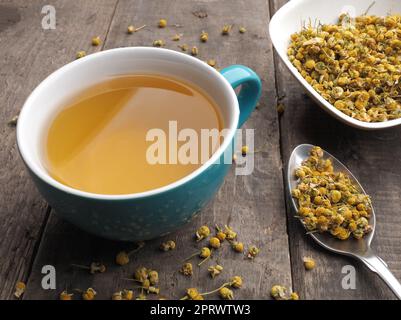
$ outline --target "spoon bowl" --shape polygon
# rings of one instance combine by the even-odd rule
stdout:
[[[361,260],[371,270],[377,273],[393,291],[396,296],[401,300],[401,285],[388,268],[387,264],[372,251],[371,247],[376,225],[376,219],[374,210],[372,205],[372,211],[369,223],[372,227],[372,231],[361,239],[350,238],[344,241],[337,239],[328,233],[320,233],[318,232],[308,233],[313,240],[326,249],[338,254],[346,255]],[[309,156],[310,151],[313,145],[307,144],[303,144],[296,147],[293,151],[288,162],[287,175],[287,185],[293,207],[298,213],[298,206],[297,202],[291,195],[291,191],[297,187],[299,180],[295,175],[295,171]],[[335,171],[344,173],[349,176],[354,185],[358,187],[361,193],[366,194],[366,192],[355,177],[341,162],[328,152],[323,150],[324,154],[324,158],[328,158],[332,160],[333,167]]]

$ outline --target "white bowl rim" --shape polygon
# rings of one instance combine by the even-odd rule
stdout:
[[[17,146],[22,158],[27,166],[36,176],[47,184],[63,192],[84,198],[109,201],[116,200],[127,200],[140,199],[150,197],[164,193],[179,187],[192,180],[201,174],[218,160],[229,146],[234,138],[239,121],[239,103],[235,91],[222,74],[202,61],[186,54],[172,50],[163,48],[143,47],[139,46],[137,47],[130,47],[116,48],[97,52],[76,60],[65,65],[53,72],[38,85],[27,98],[20,112],[17,127]],[[42,88],[48,83],[65,71],[79,66],[89,60],[116,52],[148,51],[151,54],[161,50],[170,54],[177,55],[185,61],[191,62],[200,68],[207,69],[215,76],[217,81],[220,81],[230,95],[231,110],[232,114],[230,123],[226,124],[228,131],[223,142],[210,159],[188,175],[172,183],[162,187],[142,192],[129,194],[120,194],[114,195],[93,193],[80,190],[64,185],[53,178],[42,168],[32,161],[24,142],[22,140],[24,123],[29,120],[26,115],[37,95],[42,94]]]
[[[280,20],[284,18],[287,13],[292,10],[305,1],[306,0],[291,0],[281,7],[273,16],[269,24],[269,32],[272,43],[282,61],[283,61],[292,74],[302,85],[313,98],[319,102],[320,106],[332,115],[344,123],[356,128],[367,130],[377,130],[389,128],[401,125],[401,118],[382,122],[373,122],[371,123],[358,120],[348,116],[336,108],[319,94],[302,76],[289,60],[286,54],[280,51],[278,47],[278,41],[287,41],[288,39],[283,39],[276,34],[276,31],[279,26]],[[344,0],[344,4],[349,3],[345,0]]]

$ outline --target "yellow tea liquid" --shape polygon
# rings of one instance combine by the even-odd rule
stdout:
[[[213,129],[222,130],[221,116],[214,102],[199,89],[187,83],[163,76],[145,75],[127,75],[114,77],[85,89],[66,102],[51,122],[45,138],[45,162],[46,168],[53,178],[65,185],[87,192],[113,195],[143,192],[170,184],[186,176],[202,165],[199,160],[197,164],[183,164],[179,161],[175,164],[150,164],[147,158],[147,150],[155,141],[145,141],[148,130],[156,128],[163,130],[166,134],[167,161],[169,161],[169,121],[176,121],[178,131],[188,128],[195,130],[201,137],[201,129]],[[211,147],[208,152],[210,157],[214,151]],[[178,142],[178,148],[184,143]]]

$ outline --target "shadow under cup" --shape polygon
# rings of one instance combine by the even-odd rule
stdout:
[[[209,202],[222,184],[231,165],[223,157],[232,157],[235,131],[251,113],[259,98],[261,89],[260,80],[252,70],[242,66],[233,66],[223,70],[221,74],[201,61],[187,55],[166,49],[137,47],[113,49],[94,54],[70,63],[52,74],[40,84],[28,98],[20,114],[17,129],[17,140],[20,153],[33,180],[42,195],[62,218],[93,234],[116,240],[139,241],[154,238],[175,230],[187,222]],[[170,76],[194,84],[208,93],[218,107],[224,124],[229,131],[220,147],[206,163],[187,176],[167,186],[146,192],[127,195],[102,195],[89,193],[68,187],[53,179],[43,167],[43,151],[44,137],[52,118],[64,101],[85,88],[113,76],[128,74],[150,74]],[[239,85],[243,85],[237,100],[233,87]],[[241,116],[238,100],[241,105]]]

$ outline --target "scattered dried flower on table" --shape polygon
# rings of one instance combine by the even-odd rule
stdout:
[[[230,31],[231,33],[232,26],[230,25],[225,25],[222,29],[222,35],[229,35]]]
[[[214,265],[216,266],[211,266],[208,268],[209,274],[210,274],[212,278],[214,278],[220,274],[223,270],[223,267],[220,265]]]
[[[242,34],[247,32],[245,31],[247,31],[245,27],[241,26],[240,25],[239,32]]]
[[[277,111],[279,115],[280,113],[280,115],[284,113],[285,109],[285,105],[281,103],[277,105]]]
[[[148,272],[148,277],[151,285],[155,285],[158,284],[159,280],[159,276],[157,271],[153,270],[152,270]]]
[[[165,242],[160,245],[160,248],[161,250],[166,252],[167,251],[174,250],[176,247],[176,243],[174,241],[170,240],[166,242]]]
[[[76,59],[78,59],[82,58],[86,56],[86,52],[82,50],[83,51],[78,51],[76,55]]]
[[[165,28],[167,25],[167,20],[165,19],[160,19],[158,23],[158,27],[161,28]]]
[[[178,46],[181,50],[185,52],[188,51],[188,45],[186,44],[182,44],[184,45],[178,45]]]
[[[129,257],[140,250],[145,246],[145,242],[142,241],[137,243],[137,247],[133,250],[127,253],[126,251],[122,251],[117,254],[116,257],[115,262],[116,260],[116,264],[123,266],[128,264],[130,260]]]
[[[217,230],[220,231],[224,232],[226,236],[226,239],[230,241],[235,240],[237,236],[237,233],[230,227],[226,225],[225,224],[225,229],[223,230],[218,226],[216,226]]]
[[[187,262],[188,263],[184,263],[180,270],[181,273],[186,276],[192,276],[193,272],[193,267],[191,263]]]
[[[16,283],[15,288],[14,296],[19,299],[21,298],[24,293],[26,289],[26,286],[24,282],[23,282],[20,281]]]
[[[247,256],[249,259],[253,259],[259,254],[260,250],[260,249],[255,246],[250,246],[248,250]]]
[[[218,231],[216,235],[216,237],[221,241],[219,242],[223,242],[226,238],[226,234],[224,232],[220,231]]]
[[[191,53],[192,56],[197,56],[199,53],[199,51],[197,47],[195,45],[193,48],[192,46]]]
[[[293,291],[290,295],[289,301],[290,300],[299,300],[299,296],[298,293],[294,292]]]
[[[93,46],[99,46],[101,44],[101,40],[99,36],[92,38],[92,42],[91,40]]]
[[[75,294],[71,293],[68,293],[65,289],[64,291],[60,293],[59,298],[59,300],[71,300],[73,299],[73,295]]]
[[[75,264],[71,264],[72,267],[88,270],[91,274],[99,273],[103,273],[106,271],[106,267],[104,264],[97,262],[93,262],[88,266],[81,265]]]
[[[19,116],[18,115],[14,116],[11,120],[8,121],[8,125],[12,126],[16,126],[18,121]]]
[[[208,40],[208,33],[204,31],[203,30],[200,36],[200,40],[203,42],[207,42]]]
[[[206,62],[209,66],[214,67],[216,66],[216,60],[212,59],[207,60]]]
[[[219,290],[219,294],[221,298],[226,300],[230,300],[234,299],[234,295],[232,290],[226,287],[224,287]]]
[[[287,299],[286,294],[287,296],[287,290],[284,286],[278,285],[274,285],[271,289],[271,296],[276,300],[285,300]]]
[[[220,248],[221,244],[219,239],[216,237],[211,237],[209,240],[209,244],[211,248],[216,249]]]
[[[175,34],[172,38],[171,40],[174,41],[179,41],[181,39],[182,35],[183,34]]]
[[[233,249],[235,249],[233,250],[239,253],[242,253],[244,250],[244,244],[241,242],[235,242],[237,241],[234,242],[231,244]]]
[[[128,25],[127,32],[128,34],[132,34],[141,30],[145,28],[146,26],[147,25],[143,25],[140,27],[136,28],[132,25],[130,25],[129,27]]]
[[[210,230],[208,226],[204,225],[205,226],[202,226],[197,230],[195,234],[197,241],[200,241],[206,238],[210,235]]]
[[[127,252],[123,251],[122,251],[118,253],[116,257],[116,264],[123,266],[128,264],[130,260]]]
[[[97,292],[92,288],[88,288],[87,290],[82,293],[82,296],[83,300],[94,300],[96,295],[97,295]]]
[[[165,44],[166,43],[162,40],[156,40],[153,42],[153,46],[156,47],[163,47]]]
[[[314,269],[316,264],[314,259],[310,257],[304,257],[303,260],[305,269],[307,270],[311,270]]]
[[[203,298],[200,294],[198,290],[195,288],[188,288],[186,294],[186,296],[180,300],[203,300]]]
[[[242,287],[243,282],[241,277],[239,276],[234,276],[230,281],[230,286],[237,289]]]

